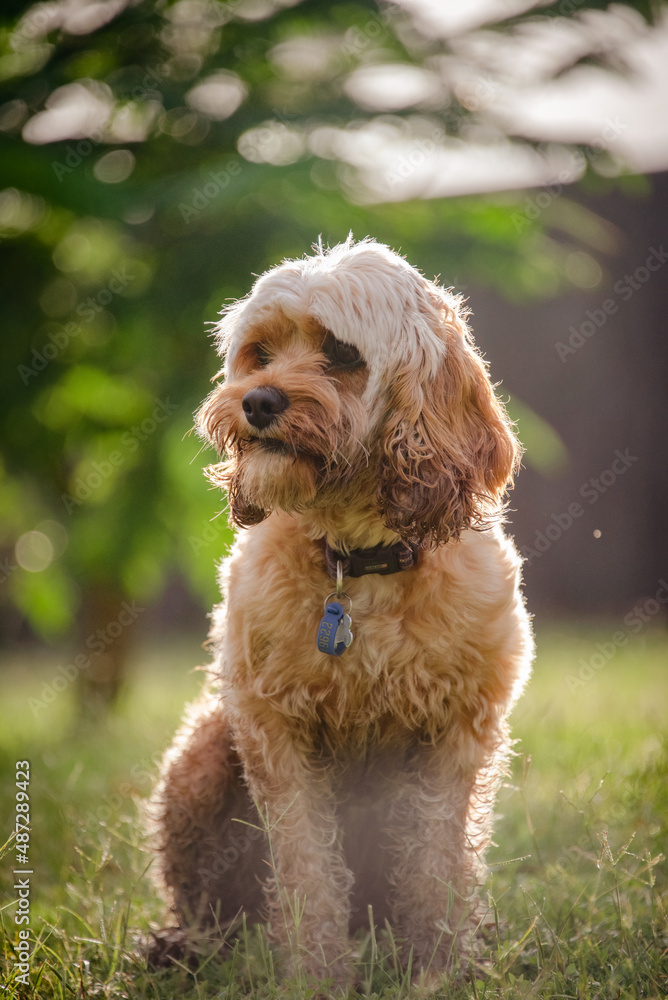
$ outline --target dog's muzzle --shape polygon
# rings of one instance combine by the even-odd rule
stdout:
[[[251,389],[243,396],[242,406],[247,422],[257,429],[261,430],[271,425],[281,413],[289,407],[289,400],[280,390],[272,386],[262,386]]]

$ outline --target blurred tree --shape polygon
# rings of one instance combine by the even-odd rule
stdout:
[[[435,36],[415,6],[308,0],[57,1],[32,5],[5,3],[0,38],[0,253],[5,330],[1,422],[2,595],[7,625],[24,620],[47,640],[58,639],[79,622],[76,668],[105,703],[119,690],[127,640],[145,602],[154,599],[171,573],[183,574],[207,605],[216,596],[210,562],[230,538],[224,519],[213,518],[220,501],[203,488],[197,444],[190,435],[193,411],[206,393],[215,360],[201,329],[225,300],[246,293],[253,274],[305,250],[320,233],[328,243],[369,233],[401,250],[428,272],[441,272],[461,286],[473,278],[523,297],[557,292],[570,239],[601,249],[601,232],[594,221],[561,207],[556,236],[518,210],[517,197],[422,200],[414,184],[415,165],[441,149],[454,149],[483,136],[493,156],[499,144],[525,145],[537,156],[555,154],[506,131],[513,129],[490,116],[488,96],[503,84],[503,71],[489,56],[490,31],[521,40],[528,30],[547,23],[574,24],[580,44],[551,63],[549,73],[565,72],[577,61],[614,63],[619,51],[601,30],[609,3],[568,0],[523,10],[511,19],[463,35],[470,45]],[[560,460],[560,441],[524,410],[521,417],[538,436],[546,463]],[[657,5],[631,1],[617,5],[633,28],[652,21]]]

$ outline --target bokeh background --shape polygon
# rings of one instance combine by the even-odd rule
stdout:
[[[0,69],[0,252],[3,314],[0,620],[5,641],[76,650],[134,599],[146,610],[100,652],[87,677],[105,700],[114,696],[130,642],[145,632],[196,628],[216,595],[213,565],[230,538],[220,499],[206,489],[200,470],[206,459],[191,433],[192,415],[217,367],[206,331],[224,302],[247,293],[255,275],[312,245],[371,234],[469,297],[476,336],[506,397],[528,452],[513,500],[512,531],[527,556],[528,599],[537,616],[625,617],[639,600],[654,599],[668,568],[665,525],[666,445],[664,406],[668,367],[665,239],[668,216],[667,29],[658,3],[518,3],[499,5],[414,1],[399,4],[184,0],[173,3],[69,0],[55,3],[4,4]]]
[[[96,838],[111,816],[128,815],[134,795],[146,795],[183,700],[200,682],[187,672],[207,658],[200,648],[216,596],[215,565],[232,538],[220,496],[209,489],[201,468],[213,459],[191,432],[194,414],[219,364],[207,335],[223,304],[248,292],[255,276],[287,257],[370,234],[464,295],[473,310],[473,329],[527,448],[508,525],[525,557],[526,598],[537,623],[540,667],[517,726],[551,768],[532,786],[544,827],[554,832],[559,788],[586,796],[609,768],[645,773],[653,767],[655,785],[634,784],[619,815],[630,826],[664,830],[667,811],[636,819],[658,786],[657,756],[664,752],[666,609],[668,608],[666,385],[668,384],[668,22],[660,0],[5,0],[0,14],[0,743],[9,763],[33,752],[41,777],[35,836],[51,880],[41,893],[54,902],[75,867],[74,909],[89,906],[92,874],[75,856],[75,830]],[[612,747],[606,735],[622,719],[634,719]]]

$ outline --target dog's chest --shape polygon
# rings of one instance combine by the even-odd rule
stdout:
[[[351,600],[353,643],[340,657],[320,652],[316,643],[325,600],[335,586],[320,567],[308,560],[265,559],[260,567],[261,583],[249,573],[248,560],[238,560],[228,574],[226,612],[219,659],[229,687],[253,691],[283,714],[320,726],[348,742],[396,743],[400,733],[443,729],[456,710],[458,715],[476,700],[478,680],[471,668],[471,631],[462,628],[463,603],[447,574],[418,568],[390,577],[377,576],[344,581]]]

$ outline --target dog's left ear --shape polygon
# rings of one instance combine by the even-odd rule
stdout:
[[[502,403],[496,398],[485,364],[473,344],[459,300],[428,283],[428,301],[422,317],[428,316],[431,329],[442,341],[442,359],[436,375],[425,376],[425,353],[420,351],[394,375],[389,414],[385,427],[377,499],[387,525],[404,539],[419,542],[430,538],[436,545],[457,537],[467,527],[485,528],[503,513],[503,496],[519,464],[521,449]]]

